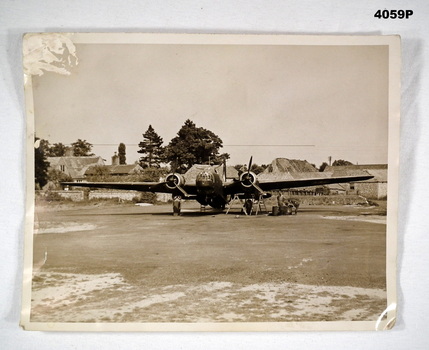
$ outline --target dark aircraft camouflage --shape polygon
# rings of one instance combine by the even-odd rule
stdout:
[[[236,196],[242,199],[255,199],[257,200],[272,197],[268,191],[340,183],[354,182],[367,180],[374,177],[370,175],[327,177],[314,177],[299,179],[275,180],[276,181],[263,180],[259,181],[257,175],[250,170],[252,165],[252,157],[246,170],[236,178],[228,179],[226,172],[226,165],[214,167],[209,165],[195,165],[199,171],[193,181],[187,180],[186,174],[183,175],[173,172],[167,175],[164,181],[155,182],[64,182],[63,185],[93,188],[101,188],[159,193],[171,193],[174,199],[173,206],[176,212],[180,212],[177,202],[183,199],[194,199],[204,206],[208,205],[216,209],[225,209],[225,206]]]

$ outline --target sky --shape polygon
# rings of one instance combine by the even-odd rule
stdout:
[[[231,154],[230,164],[245,164],[252,155],[255,164],[266,164],[278,157],[306,160],[318,166],[329,159],[343,159],[360,164],[387,163],[388,113],[388,46],[238,45],[107,44],[76,44],[77,66],[70,68],[70,76],[47,72],[41,76],[33,76],[33,89],[36,135],[53,143],[69,144],[79,139],[84,139],[93,144],[93,152],[103,157],[109,163],[120,142],[127,144],[127,164],[138,160],[137,145],[150,124],[163,139],[166,146],[176,134],[187,119],[191,119],[197,126],[211,130],[223,140],[224,147],[219,151]]]

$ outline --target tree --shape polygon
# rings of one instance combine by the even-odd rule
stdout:
[[[125,165],[126,163],[126,147],[124,143],[120,143],[118,147],[119,164],[121,165]]]
[[[166,159],[171,162],[172,167],[177,170],[179,165],[181,167],[179,171],[183,170],[185,171],[192,167],[195,164],[214,163],[214,164],[222,162],[223,158],[229,158],[228,154],[219,155],[219,150],[222,146],[222,140],[215,134],[211,131],[201,127],[197,127],[192,121],[188,119],[178,132],[176,137],[172,139],[166,149]]]
[[[263,164],[260,166],[256,164],[252,164],[251,169],[251,171],[257,175],[263,172],[268,166],[269,165]],[[240,173],[245,172],[247,171],[247,165],[239,164],[238,164],[233,167]]]
[[[35,136],[35,180],[36,188],[42,189],[46,184],[48,180],[48,173],[49,163],[46,159],[45,148],[46,143],[50,144],[45,140],[41,140]],[[38,139],[40,141],[37,143]]]
[[[96,165],[92,166],[87,171],[91,173],[91,175],[87,177],[92,180],[90,181],[106,181],[106,179],[110,174],[108,167],[104,165]]]
[[[52,169],[49,169],[47,174],[48,180],[48,181],[54,188],[59,189],[61,188],[61,182],[72,182],[73,178],[69,175],[59,170],[51,168]]]
[[[214,160],[211,160],[211,163],[214,164],[222,163],[227,160],[230,159],[230,154],[226,153],[223,153],[218,156],[215,157]]]
[[[71,144],[73,148],[73,152],[74,156],[92,156],[95,154],[91,153],[92,148],[94,146],[85,140],[78,139],[77,141]]]
[[[55,143],[51,146],[49,141],[44,139],[40,139],[39,144],[40,149],[41,149],[46,157],[60,157],[65,155],[67,147],[64,144],[60,143]]]
[[[255,173],[257,175],[263,172],[267,167],[267,165],[263,164],[259,166],[260,165],[254,164],[252,164],[251,169],[251,171]]]
[[[53,157],[61,157],[65,155],[67,147],[64,144],[60,143],[55,143],[49,148],[49,152],[48,156]]]
[[[45,156],[49,156],[50,152],[50,146],[51,148],[49,141],[44,139],[40,139],[36,137],[36,140],[41,140],[39,141],[39,145],[38,147]]]
[[[108,167],[104,165],[95,165],[91,167],[92,172],[95,176],[104,177],[109,175],[110,173]]]
[[[324,162],[323,162],[319,168],[319,172],[323,172],[328,165],[328,163]]]
[[[141,181],[149,181],[156,182],[160,181],[160,178],[163,177],[168,173],[166,168],[165,167],[155,168],[153,167],[151,168],[148,167],[143,170],[143,172],[137,175],[140,182]]]
[[[139,143],[140,150],[136,151],[144,155],[140,159],[140,165],[144,168],[151,167],[159,168],[161,163],[164,161],[164,147],[162,147],[163,140],[155,131],[151,125],[149,125],[148,129],[143,135],[143,141]]]
[[[343,166],[352,165],[354,164],[350,162],[345,160],[339,159],[341,160],[335,160],[332,164],[332,166]]]

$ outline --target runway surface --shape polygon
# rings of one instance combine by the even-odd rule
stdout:
[[[173,217],[170,205],[142,206],[119,204],[40,206],[36,208],[36,224],[34,238],[34,265],[31,322],[252,322],[365,320],[376,320],[386,307],[385,267],[386,263],[386,226],[382,208],[361,206],[309,206],[301,208],[298,215],[276,217],[264,215],[245,217],[237,212],[229,214],[207,212],[201,213],[196,203],[184,203],[182,217]]]

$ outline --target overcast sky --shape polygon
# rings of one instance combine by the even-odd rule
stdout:
[[[230,164],[247,163],[252,154],[256,164],[270,163],[276,157],[307,160],[318,166],[332,155],[332,160],[345,159],[355,163],[387,163],[388,81],[388,46],[293,46],[203,45],[76,44],[76,54],[80,62],[68,76],[51,73],[33,77],[36,135],[53,143],[61,142],[69,144],[79,139],[85,139],[94,145],[93,152],[109,161],[120,142],[127,144],[127,162],[132,163],[139,158],[137,145],[150,124],[164,140],[164,145],[168,144],[188,118],[200,126],[215,132],[224,142],[223,152],[231,153]]]

